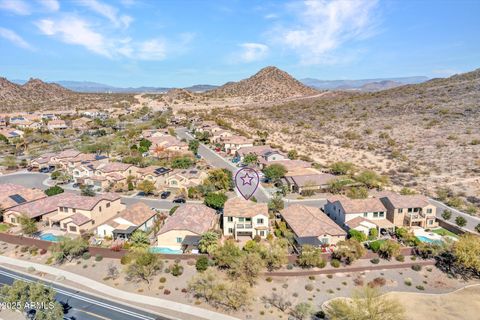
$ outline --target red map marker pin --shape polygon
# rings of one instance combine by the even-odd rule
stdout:
[[[258,174],[254,169],[245,167],[241,169],[236,173],[234,181],[237,189],[242,196],[247,200],[252,197],[256,190],[260,182],[260,178]]]

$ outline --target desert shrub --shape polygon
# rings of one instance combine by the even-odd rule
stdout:
[[[358,241],[359,242],[363,242],[367,240],[367,238],[366,234],[360,231],[354,229],[350,229],[348,233],[349,233],[349,237],[354,239]]]
[[[86,260],[90,259],[91,255],[89,252],[84,252],[82,256],[83,259]]]
[[[420,271],[422,268],[422,266],[418,264],[413,264],[415,265],[412,265],[411,269],[415,271]]]
[[[412,284],[412,280],[411,278],[407,278],[404,280],[404,284],[408,286],[411,286]]]
[[[99,262],[103,260],[103,256],[99,254],[98,253],[95,257],[95,261]]]
[[[422,291],[425,290],[424,286],[420,285],[417,285],[416,288],[417,289]]]
[[[339,268],[341,264],[339,260],[335,259],[332,259],[330,263],[332,267],[333,266],[335,268]]]
[[[41,255],[43,255],[47,253],[47,250],[45,249],[41,249],[40,252]]]
[[[125,255],[121,257],[120,261],[122,265],[126,265],[130,263],[132,259],[131,258],[129,255]]]
[[[289,263],[286,268],[288,269],[286,270],[292,270],[294,266],[292,265],[294,264]]]
[[[373,288],[377,287],[381,287],[385,285],[386,283],[386,279],[382,277],[377,277],[368,283],[369,288],[370,287]]]
[[[170,290],[166,289],[165,289],[163,293],[164,295],[168,295],[172,292]]]
[[[353,280],[355,286],[361,286],[361,288],[364,284],[364,280],[361,278],[358,277]]]
[[[268,282],[272,282],[274,280],[270,277],[267,277],[265,280]]]
[[[380,259],[378,258],[374,258],[369,261],[373,264],[378,264],[380,261]]]
[[[402,255],[400,254],[396,256],[395,259],[400,262],[404,262],[405,261],[405,257]]]
[[[377,241],[373,241],[369,243],[369,248],[374,252],[378,252],[381,246],[381,244],[385,241],[383,240],[375,240]]]
[[[305,286],[305,290],[309,291],[313,291],[314,287],[312,284],[308,284],[306,285]]]
[[[168,280],[164,277],[161,277],[159,280],[160,283],[164,283]]]
[[[204,256],[201,256],[201,257],[197,259],[195,266],[197,271],[202,272],[208,269],[209,265],[209,261],[208,257]]]
[[[171,271],[171,273],[172,275],[177,277],[183,274],[183,266],[177,263],[176,263],[172,266]]]

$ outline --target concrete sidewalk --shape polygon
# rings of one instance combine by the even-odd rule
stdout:
[[[238,320],[238,318],[212,311],[168,300],[129,292],[117,289],[83,276],[46,265],[13,258],[10,257],[0,256],[0,263],[25,268],[33,267],[35,270],[60,277],[65,277],[65,279],[78,284],[89,288],[94,291],[101,293],[112,298],[117,298],[136,303],[158,307],[185,314],[212,320]]]

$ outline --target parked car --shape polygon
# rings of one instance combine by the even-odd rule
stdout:
[[[55,167],[53,166],[48,166],[50,167],[45,167],[40,169],[39,172],[44,173],[50,173],[54,171],[55,169]]]
[[[29,166],[27,167],[27,171],[29,171],[29,172],[33,170],[33,167]]]
[[[79,188],[80,187],[80,183],[75,183],[71,186],[74,188]]]
[[[163,199],[167,199],[171,194],[171,192],[169,191],[165,191],[163,192],[162,192],[160,196],[162,200]]]
[[[180,197],[176,198],[173,200],[173,203],[186,203],[186,200],[184,198]]]

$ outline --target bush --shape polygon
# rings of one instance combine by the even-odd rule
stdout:
[[[350,229],[348,233],[349,233],[350,238],[352,238],[358,241],[359,242],[363,242],[367,240],[367,236],[363,232],[355,230],[356,229]]]
[[[407,278],[404,280],[404,284],[408,286],[411,286],[412,284],[412,279],[408,278]]]
[[[166,289],[165,289],[163,293],[164,295],[168,295],[172,292],[170,290]]]
[[[412,265],[411,269],[415,271],[420,271],[422,268],[422,266],[418,264],[413,264],[415,265]]]
[[[442,212],[442,214],[441,215],[444,220],[450,220],[452,216],[452,212],[450,210],[446,209]]]
[[[460,227],[464,227],[465,226],[467,222],[466,219],[461,216],[457,216],[455,219],[455,223]]]
[[[130,263],[132,259],[131,258],[129,255],[125,255],[121,257],[120,261],[122,265],[126,265]]]
[[[201,256],[201,257],[197,259],[195,266],[197,271],[202,272],[208,269],[209,264],[209,260],[208,257],[204,256]]]
[[[86,260],[90,259],[91,258],[91,254],[88,252],[84,252],[82,256],[83,259]]]
[[[267,277],[266,280],[267,282],[271,282],[274,280],[270,277]]]
[[[40,252],[41,255],[43,255],[47,253],[47,250],[45,249],[41,249]]]
[[[386,283],[386,279],[382,277],[377,277],[368,283],[368,286],[372,288],[381,287],[385,285]]]
[[[294,264],[289,263],[286,268],[288,269],[286,270],[292,270],[294,266],[292,265]]]
[[[384,241],[385,240],[375,240],[377,241],[373,241],[369,243],[369,248],[374,252],[378,252],[381,246]]]
[[[422,291],[426,289],[421,285],[417,285],[416,287],[417,289]]]
[[[36,271],[36,269],[34,267],[30,266],[27,268],[27,272],[32,273]]]
[[[332,259],[330,263],[332,267],[333,266],[335,268],[339,268],[341,264],[339,260],[335,259]]]
[[[95,257],[95,261],[99,262],[103,260],[103,256],[99,254],[98,253]]]
[[[168,280],[164,277],[161,277],[159,280],[160,283],[164,283]]]
[[[183,270],[184,268],[180,264],[176,263],[172,266],[171,270],[171,274],[176,277],[177,277],[183,274]]]
[[[309,291],[313,291],[314,287],[312,284],[308,284],[306,285],[305,286],[305,290]]]
[[[373,264],[378,264],[380,261],[380,259],[378,258],[374,258],[369,261]]]
[[[405,261],[405,257],[402,255],[400,254],[396,256],[395,259],[400,262],[404,262]]]

